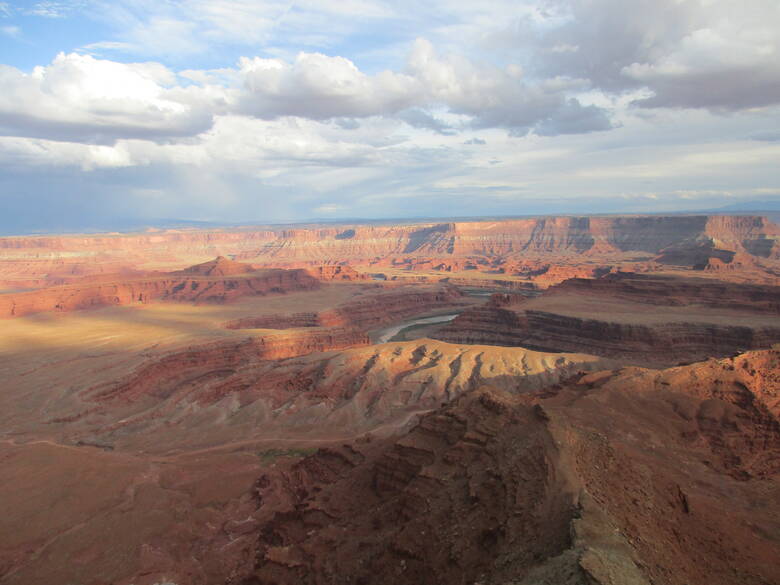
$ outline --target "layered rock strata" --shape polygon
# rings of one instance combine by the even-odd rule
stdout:
[[[63,312],[118,305],[164,301],[203,303],[225,303],[244,296],[264,295],[316,289],[320,282],[304,270],[267,269],[256,271],[248,266],[219,259],[213,262],[177,272],[129,276],[116,275],[112,277],[86,278],[77,283],[50,287],[25,292],[0,294],[0,318],[17,317],[39,312],[56,311]]]
[[[676,278],[628,273],[613,273],[599,279],[574,278],[566,280],[549,291],[548,295],[569,294],[621,299],[653,306],[677,306],[694,305],[720,309],[733,309],[765,314],[780,314],[780,286],[739,284],[692,278]]]
[[[303,312],[285,315],[246,317],[226,323],[225,327],[232,329],[286,329],[300,327],[349,327],[367,330],[422,314],[451,310],[457,310],[473,304],[457,287],[442,285],[412,287],[408,286],[386,289],[377,286],[366,290],[354,298],[336,307],[319,313]]]
[[[235,570],[234,582],[249,584],[423,583],[455,585],[467,583],[585,585],[765,584],[780,581],[780,545],[774,536],[780,531],[780,427],[777,397],[780,392],[780,355],[774,350],[661,371],[632,368],[579,376],[533,395],[519,395],[484,386],[429,414],[401,438],[376,441],[369,438],[342,446],[323,449],[285,471],[265,473],[256,483],[256,542],[250,567]]]
[[[291,331],[242,341],[196,346],[151,360],[122,379],[81,390],[82,411],[49,420],[52,425],[66,425],[70,439],[108,444],[145,443],[150,429],[157,428],[167,436],[166,447],[217,440],[223,433],[248,438],[348,436],[385,427],[390,432],[413,414],[432,409],[489,380],[497,387],[530,392],[582,371],[604,367],[605,362],[596,357],[577,354],[550,355],[517,348],[461,347],[430,340],[367,346],[368,338],[352,329],[316,329]]]
[[[719,265],[780,277],[780,229],[766,218],[755,216],[699,216],[552,217],[506,220],[400,225],[359,225],[281,229],[196,230],[130,234],[0,238],[0,280],[8,288],[18,288],[44,280],[50,283],[75,275],[117,272],[120,268],[181,267],[221,255],[270,267],[312,267],[326,278],[354,278],[343,265],[393,266],[410,270],[430,270],[451,274],[474,271],[523,275],[548,287],[564,277],[594,275],[622,261],[642,265],[653,263],[703,268]]]
[[[767,348],[780,341],[780,287],[740,285],[697,279],[666,278],[616,273],[600,279],[572,279],[550,289],[541,297],[533,299],[515,295],[494,295],[490,302],[464,311],[449,324],[436,332],[434,337],[451,342],[523,346],[541,350],[589,353],[640,364],[672,364],[682,361],[696,361],[712,356],[724,356],[751,349]]]

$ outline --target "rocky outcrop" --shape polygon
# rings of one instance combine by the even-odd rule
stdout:
[[[216,259],[189,267],[179,272],[179,274],[188,275],[196,275],[212,277],[219,277],[245,275],[254,271],[253,267],[249,265],[231,260],[223,256],[218,256]]]
[[[412,415],[432,409],[488,381],[497,387],[528,393],[582,371],[603,368],[607,362],[596,357],[576,354],[545,354],[518,348],[500,348],[451,345],[429,339],[369,346],[367,337],[353,329],[319,329],[290,331],[236,341],[199,345],[154,358],[121,378],[80,391],[83,409],[74,415],[56,417],[50,424],[68,424],[70,440],[122,445],[147,438],[154,428],[167,436],[165,446],[222,443],[222,434],[254,439],[351,437],[366,431],[385,434],[405,425]]]
[[[426,287],[403,287],[396,289],[370,291],[333,309],[320,313],[319,320],[323,326],[350,326],[369,329],[422,314],[466,306],[471,303],[457,287],[446,286]]]
[[[555,556],[572,546],[569,526],[576,512],[575,499],[562,476],[555,473],[557,462],[552,435],[530,405],[523,405],[506,393],[485,390],[459,400],[455,406],[424,417],[415,429],[398,441],[380,446],[360,445],[321,450],[280,477],[262,477],[256,486],[261,515],[269,509],[256,545],[256,566],[242,583],[310,584],[361,583],[405,584],[409,583],[464,584],[490,577],[508,579],[520,575],[537,560]]]
[[[254,230],[172,231],[146,234],[0,238],[0,281],[29,282],[35,278],[63,278],[80,271],[90,274],[129,268],[184,266],[220,255],[269,267],[286,268],[310,267],[324,279],[355,279],[345,265],[389,266],[412,271],[429,270],[453,275],[473,270],[510,274],[519,273],[535,261],[547,275],[530,276],[546,286],[559,281],[556,265],[570,276],[587,276],[620,262],[643,263],[655,261],[668,265],[704,266],[711,257],[729,263],[735,258],[756,259],[762,263],[758,273],[780,261],[780,229],[765,218],[754,216],[677,216],[575,217],[550,217],[509,220],[397,225],[361,225]]]
[[[610,264],[606,266],[589,264],[554,264],[538,262],[519,262],[503,264],[502,270],[508,274],[514,274],[532,279],[535,285],[540,288],[545,288],[572,278],[600,278],[614,269]]]
[[[495,345],[506,346],[522,346],[526,340],[528,333],[528,327],[525,317],[522,312],[488,303],[481,306],[468,308],[461,313],[449,324],[440,329],[433,334],[435,338],[454,343]]]
[[[754,327],[695,322],[668,322],[650,325],[581,318],[540,311],[526,310],[517,331],[521,340],[518,345],[551,351],[575,351],[628,360],[632,363],[671,363],[701,360],[713,356],[723,356],[751,349],[767,348],[780,341],[780,326]]]
[[[751,255],[764,258],[777,258],[780,253],[780,228],[765,217],[749,216],[710,216],[707,221],[705,232],[716,247],[739,250],[740,248]]]
[[[437,338],[454,343],[471,343],[521,346],[547,351],[581,352],[619,359],[638,364],[671,364],[733,354],[745,350],[767,348],[780,341],[780,288],[771,286],[741,285],[702,279],[685,279],[617,273],[598,279],[571,279],[549,290],[537,300],[515,295],[496,295],[485,305],[467,309],[433,335]],[[690,315],[675,308],[690,307]],[[767,316],[763,322],[756,315]]]
[[[390,323],[429,313],[459,309],[472,303],[457,287],[440,285],[411,287],[407,286],[384,288],[378,285],[363,290],[358,295],[336,307],[319,313],[303,312],[285,315],[266,315],[254,317],[245,317],[225,323],[227,329],[288,329],[302,327],[342,327],[353,328],[365,331]]]
[[[316,289],[320,283],[304,270],[269,269],[254,271],[246,265],[219,260],[179,272],[150,274],[143,276],[86,277],[77,283],[50,287],[26,292],[0,294],[0,318],[17,317],[39,312],[56,311],[63,312],[117,305],[163,301],[206,303],[225,303],[244,296],[264,295]]]
[[[780,518],[773,496],[780,490],[780,426],[775,400],[780,390],[780,355],[774,350],[661,371],[633,368],[577,376],[535,394],[518,395],[483,386],[428,414],[400,438],[378,440],[367,437],[343,446],[324,448],[286,470],[267,472],[256,481],[256,542],[242,584],[420,583],[443,584],[497,583],[575,585],[683,585],[695,583],[760,585],[780,580],[778,533]]]
[[[721,309],[731,309],[766,314],[780,314],[780,286],[738,284],[712,280],[691,278],[685,279],[627,273],[614,273],[599,279],[587,279],[575,278],[567,280],[548,291],[547,295],[579,295],[626,300],[652,306],[678,306],[695,305]]]
[[[367,275],[360,273],[350,266],[342,265],[321,265],[323,266],[307,267],[307,271],[316,278],[323,281],[360,281],[369,279]]]
[[[153,360],[140,368],[124,380],[85,390],[83,396],[90,401],[132,403],[151,396],[156,401],[168,399],[175,396],[177,401],[193,391],[201,400],[205,395],[213,399],[222,397],[210,394],[212,384],[216,382],[220,386],[241,368],[260,362],[273,361],[316,352],[329,351],[370,344],[367,336],[355,330],[338,328],[323,329],[311,331],[300,331],[195,346],[182,351],[178,350]],[[235,389],[229,381],[226,386]]]

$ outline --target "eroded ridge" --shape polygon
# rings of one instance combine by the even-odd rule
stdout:
[[[446,407],[430,413],[400,439],[362,441],[318,452],[285,472],[262,475],[255,486],[261,528],[257,535],[254,566],[241,583],[500,583],[588,585],[670,583],[771,583],[780,579],[778,534],[780,514],[776,506],[762,507],[780,493],[778,457],[780,450],[778,351],[766,351],[660,371],[632,368],[584,375],[532,395],[519,395],[484,386],[465,394]]]
[[[449,324],[433,334],[437,338],[456,343],[482,343],[531,347],[542,350],[590,353],[642,365],[667,365],[729,355],[749,349],[767,348],[780,341],[780,287],[737,284],[700,279],[620,273],[597,279],[571,279],[549,289],[536,299],[514,294],[496,294],[485,304],[465,310]]]

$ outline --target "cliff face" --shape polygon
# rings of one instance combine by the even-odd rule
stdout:
[[[606,298],[622,299],[653,306],[682,306],[694,304],[718,309],[735,309],[765,314],[780,314],[780,286],[738,284],[700,279],[674,279],[626,273],[615,273],[600,279],[587,279],[575,278],[567,280],[550,289],[546,294],[551,295],[593,295]]]
[[[767,348],[780,341],[780,325],[762,327],[679,321],[650,324],[618,322],[605,317],[593,319],[533,310],[518,311],[491,307],[467,309],[450,324],[435,333],[435,337],[451,343],[503,345],[528,347],[542,351],[587,353],[640,364],[672,364],[682,361],[696,361],[712,356],[723,356],[746,350]]]
[[[652,325],[631,324],[580,318],[540,311],[528,311],[524,313],[525,318],[517,334],[523,340],[518,344],[550,351],[575,351],[626,359],[634,363],[674,363],[681,360],[690,361],[705,359],[711,356],[722,356],[745,350],[767,348],[780,341],[780,327],[751,327],[690,322],[670,322]]]
[[[430,312],[462,307],[471,304],[457,287],[445,286],[393,289],[365,294],[343,305],[319,314],[319,322],[327,326],[352,326],[364,329],[371,329],[386,324]]]
[[[349,327],[365,331],[390,323],[433,312],[459,309],[472,304],[457,287],[443,285],[425,285],[417,287],[406,286],[387,289],[376,287],[365,289],[361,294],[337,307],[319,313],[303,312],[285,315],[272,315],[253,317],[245,317],[225,323],[227,329],[287,329],[303,327]]]
[[[430,583],[436,584],[498,583],[576,585],[705,583],[731,585],[735,580],[752,585],[779,581],[778,544],[773,536],[780,527],[780,512],[777,508],[780,438],[777,407],[765,399],[780,392],[779,353],[769,351],[662,371],[633,368],[574,377],[536,394],[517,395],[483,386],[428,414],[400,438],[385,440],[362,439],[344,446],[324,448],[286,470],[270,470],[256,481],[255,542],[242,584]]]
[[[158,234],[0,238],[3,260],[0,264],[0,277],[7,281],[31,282],[33,277],[62,278],[79,272],[91,274],[105,271],[98,266],[111,266],[114,272],[121,267],[180,266],[221,255],[273,267],[323,266],[321,278],[356,278],[343,268],[344,264],[407,265],[411,268],[418,266],[446,272],[461,271],[467,268],[500,270],[518,260],[541,259],[566,264],[595,258],[609,262],[643,259],[688,266],[706,264],[710,256],[730,263],[735,256],[774,262],[780,259],[780,230],[765,218],[746,216],[633,216],[629,217],[556,217],[510,220],[390,226],[350,226],[269,230],[243,230],[168,232]]]
[[[599,355],[641,364],[667,364],[704,359],[711,356],[723,356],[750,349],[767,348],[780,341],[780,287],[741,285],[706,280],[653,277],[625,274],[615,274],[599,279],[571,279],[552,288],[534,300],[514,295],[496,295],[485,305],[465,310],[449,324],[436,332],[435,337],[452,343],[477,343],[528,347],[548,351],[573,351]]]
[[[307,268],[307,271],[319,280],[326,281],[356,281],[367,280],[368,276],[358,272],[354,269],[348,266],[342,265],[324,265]]]
[[[448,325],[439,330],[434,334],[435,338],[453,343],[498,345],[505,346],[522,346],[528,337],[528,325],[524,313],[510,308],[503,308],[489,303],[483,306],[473,307],[465,310],[461,313]]]
[[[776,226],[761,217],[695,216],[673,216],[669,217],[624,217],[610,218],[568,217],[433,224],[425,226],[375,227],[356,227],[345,230],[294,230],[280,232],[276,241],[257,250],[254,257],[248,252],[241,256],[258,261],[265,257],[294,260],[312,257],[345,260],[414,256],[422,259],[477,256],[500,257],[521,253],[527,256],[614,254],[625,252],[643,252],[654,256],[673,246],[689,246],[709,242],[715,247],[724,246],[731,250],[762,249],[780,235]]]
[[[708,218],[705,232],[717,247],[722,247],[733,250],[735,242],[739,245],[749,254],[760,257],[777,259],[780,255],[780,228],[766,218],[751,216],[736,217],[730,216],[713,216]]]
[[[251,267],[236,274],[228,274],[220,267],[216,269],[209,262],[209,266],[165,274],[149,275],[145,277],[116,275],[97,278],[84,278],[78,283],[44,288],[27,292],[0,294],[0,318],[17,317],[40,312],[81,310],[106,306],[165,301],[204,303],[225,303],[243,296],[258,295],[317,289],[320,282],[303,270],[292,270],[272,269],[253,273]]]

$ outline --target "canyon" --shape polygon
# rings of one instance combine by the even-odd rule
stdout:
[[[0,584],[227,585],[311,584],[678,585],[693,583],[766,585],[780,578],[780,227],[758,216],[681,215],[525,218],[388,225],[372,223],[0,238]]]
[[[373,575],[382,574],[384,583],[503,583],[584,585],[594,583],[775,583],[780,577],[778,534],[780,519],[777,509],[762,506],[778,496],[778,352],[763,352],[662,371],[630,369],[577,376],[539,392],[508,392],[487,384],[426,416],[399,438],[325,448],[286,469],[265,474],[256,483],[257,518],[266,526],[254,543],[255,556],[242,583],[309,583],[374,582]]]
[[[682,216],[560,217],[399,225],[361,225],[243,228],[223,230],[168,230],[137,234],[111,234],[68,236],[25,236],[0,238],[0,284],[8,290],[65,283],[84,275],[114,274],[122,270],[174,270],[223,256],[260,267],[285,268],[347,266],[392,277],[412,270],[420,277],[485,278],[532,283],[539,280],[541,287],[575,276],[595,276],[616,266],[629,265],[641,271],[662,269],[669,266],[690,268],[705,272],[733,272],[732,278],[748,278],[776,282],[780,274],[780,227],[761,216]]]
[[[600,279],[570,279],[549,289],[541,297],[529,298],[521,295],[496,293],[487,304],[466,310],[433,336],[439,339],[457,343],[481,343],[529,347],[549,351],[575,351],[622,359],[636,365],[673,365],[681,361],[691,361],[724,356],[751,349],[765,348],[780,342],[780,286],[736,284],[704,279],[622,273],[608,275]]]
[[[80,310],[112,305],[123,305],[152,302],[158,300],[200,303],[223,303],[248,295],[261,295],[299,290],[311,290],[317,288],[319,281],[303,270],[287,270],[275,269],[256,271],[245,265],[219,257],[215,260],[180,271],[160,274],[112,275],[97,277],[85,277],[63,285],[45,287],[25,292],[0,294],[0,318],[21,316],[39,312]]]

